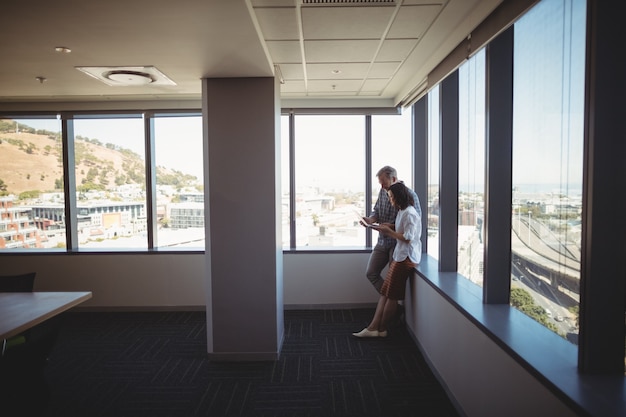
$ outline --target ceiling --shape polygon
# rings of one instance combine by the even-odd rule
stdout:
[[[105,2],[32,0],[4,2],[1,9],[4,17],[0,30],[0,103],[9,104],[41,102],[180,100],[198,100],[201,96],[201,78],[278,76],[281,80],[281,99],[293,107],[338,106],[368,106],[391,107],[404,103],[424,82],[429,72],[464,39],[503,0],[178,0],[109,0]],[[108,74],[107,84],[94,75]],[[57,51],[58,46],[68,48],[71,52]]]

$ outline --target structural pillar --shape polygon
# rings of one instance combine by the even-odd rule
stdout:
[[[274,360],[278,358],[284,333],[283,304],[280,167],[280,118],[279,87],[274,78],[223,78],[219,79],[203,79],[203,126],[205,161],[205,192],[206,270],[207,351],[211,360]]]

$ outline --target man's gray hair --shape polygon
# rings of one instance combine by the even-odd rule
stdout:
[[[390,166],[384,166],[377,172],[376,177],[380,177],[384,175],[385,176],[390,179],[393,178],[397,178],[397,173],[396,169]]]

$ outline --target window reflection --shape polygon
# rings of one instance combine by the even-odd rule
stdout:
[[[543,0],[515,24],[513,169],[511,301],[512,305],[572,342],[577,343],[580,269],[581,208],[582,204],[583,126],[585,17],[585,3],[580,1]]]

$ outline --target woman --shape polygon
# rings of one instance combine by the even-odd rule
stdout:
[[[412,198],[406,186],[401,181],[391,185],[388,190],[388,195],[391,202],[399,211],[395,220],[395,228],[385,224],[371,226],[385,235],[393,237],[397,240],[389,270],[380,291],[381,295],[379,299],[373,319],[368,326],[359,332],[352,335],[359,338],[374,337],[387,337],[387,325],[390,319],[394,317],[397,307],[397,301],[404,299],[406,280],[412,271],[421,259],[421,218],[413,206]]]

